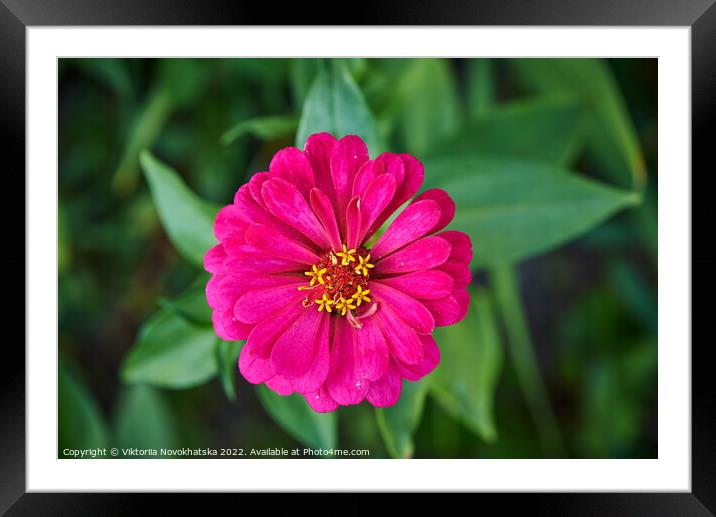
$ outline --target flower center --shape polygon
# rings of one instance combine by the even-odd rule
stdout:
[[[370,261],[370,253],[366,248],[348,249],[345,244],[340,251],[328,250],[320,256],[320,260],[304,273],[308,277],[309,285],[299,287],[299,290],[311,290],[312,292],[303,302],[304,306],[316,305],[319,312],[324,310],[341,316],[352,315],[351,311],[356,309],[360,306],[371,302],[369,295],[368,283],[370,271],[374,266]]]

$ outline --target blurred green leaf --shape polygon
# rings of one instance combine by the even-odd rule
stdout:
[[[619,457],[640,457],[638,451],[630,450],[638,440],[647,414],[647,408],[652,407],[650,400],[654,400],[657,382],[657,345],[654,340],[635,343],[621,343],[626,350],[613,362],[608,362],[601,358],[597,359],[587,367],[581,378],[581,399],[579,404],[580,420],[575,440],[583,455],[590,457],[608,458]]]
[[[192,324],[200,326],[212,326],[212,312],[207,302],[205,291],[207,283],[210,277],[208,273],[202,272],[196,280],[176,299],[159,298],[158,303],[166,312],[175,314]]]
[[[185,388],[204,383],[217,374],[217,367],[214,349],[217,338],[212,327],[194,325],[174,314],[161,311],[149,319],[141,328],[136,342],[125,357],[120,369],[122,381],[130,383],[144,383],[171,388]]]
[[[392,458],[409,458],[413,456],[414,448],[412,438],[420,422],[422,416],[426,394],[428,389],[428,383],[425,379],[417,382],[411,382],[404,380],[400,399],[394,406],[386,408],[376,408],[376,414],[377,422],[387,448]]]
[[[408,149],[418,156],[424,155],[438,142],[454,134],[460,125],[460,111],[454,74],[448,61],[440,59],[413,59],[404,61],[405,66],[400,69],[393,87],[394,94],[389,110],[396,113],[398,123]]]
[[[496,96],[495,74],[494,69],[495,65],[494,60],[483,58],[467,59],[467,102],[470,119],[477,122],[494,108]]]
[[[208,83],[211,69],[206,67],[206,61],[202,59],[179,58],[175,59],[159,59],[156,81],[159,89],[169,94],[174,105],[182,108],[195,105]]]
[[[238,123],[222,135],[221,139],[222,145],[229,145],[237,139],[246,134],[251,134],[259,139],[266,140],[284,137],[289,135],[296,131],[298,124],[298,119],[294,116],[265,116],[242,121]]]
[[[216,347],[216,355],[217,367],[222,385],[227,397],[231,400],[236,399],[236,381],[238,374],[238,362],[239,354],[243,345],[244,341],[230,342],[222,340],[217,340]]]
[[[197,197],[186,185],[174,170],[159,161],[150,152],[146,151],[141,154],[141,163],[151,191],[153,199],[163,225],[174,245],[181,255],[189,261],[197,265],[203,265],[203,256],[216,242],[213,231],[213,224],[219,207]]]
[[[364,140],[371,155],[377,154],[382,150],[382,146],[375,121],[362,93],[351,76],[344,62],[333,60],[326,65],[320,67],[303,107],[296,138],[296,146],[302,149],[309,135],[319,132],[328,132],[339,138],[348,135],[358,135]]]
[[[461,323],[447,327],[436,328],[435,337],[441,349],[441,362],[430,377],[430,385],[431,393],[444,409],[479,435],[486,441],[491,442],[497,438],[497,431],[494,419],[494,402],[496,389],[503,365],[504,354],[498,331],[490,297],[487,291],[480,290],[472,294],[472,302],[467,316]]]
[[[645,165],[637,134],[618,86],[607,61],[603,59],[550,59],[513,59],[507,60],[519,80],[532,89],[552,95],[565,93],[579,96],[588,108],[590,116],[588,126],[588,148],[592,157],[599,161],[609,175],[615,179],[631,176],[634,187],[640,190],[644,186],[646,179]]]
[[[77,449],[102,448],[109,444],[108,431],[104,418],[98,405],[92,394],[76,375],[60,363],[59,370],[58,399],[58,457],[66,457],[61,453],[64,448]]]
[[[169,407],[159,392],[151,387],[139,385],[126,388],[120,396],[114,422],[115,426],[115,444],[120,450],[120,455],[125,456],[120,449],[127,448],[149,449],[174,448],[179,444],[174,430],[175,422]]]
[[[564,164],[569,163],[575,155],[583,138],[583,128],[584,114],[580,105],[573,99],[540,98],[526,101],[519,101],[497,108],[493,108],[488,114],[484,114],[478,122],[469,125],[453,138],[438,145],[431,154],[439,156],[472,153],[509,156],[515,158],[526,158]],[[436,174],[433,170],[427,169],[428,174]]]
[[[300,110],[310,90],[320,66],[320,59],[314,58],[297,58],[291,60],[289,67],[290,83],[295,103],[298,109]]]
[[[303,396],[296,394],[282,397],[263,385],[258,385],[256,391],[262,404],[271,417],[285,430],[298,441],[313,448],[319,448],[328,449],[336,447],[337,439],[337,422],[335,413],[317,413],[307,404]]]
[[[607,273],[608,278],[614,289],[619,293],[619,297],[629,309],[641,322],[645,329],[649,330],[653,335],[657,335],[658,325],[658,297],[656,291],[646,280],[640,270],[627,261],[622,260],[613,262],[608,266]]]
[[[570,173],[565,169],[544,163],[497,158],[489,158],[475,155],[443,158],[429,161],[429,169],[433,173],[426,177],[426,186],[443,188],[454,198],[457,208],[450,228],[467,232],[472,237],[474,253],[473,263],[482,266],[517,262],[548,250],[579,236],[621,209],[637,204],[640,198],[638,194],[619,190]]]
[[[129,97],[132,92],[132,83],[126,60],[114,58],[80,58],[69,61],[86,74],[111,89],[114,93],[120,97]]]
[[[70,227],[70,219],[69,215],[65,209],[63,203],[59,203],[58,210],[58,273],[61,274],[70,267],[72,256],[72,249]]]
[[[151,147],[155,142],[173,110],[174,106],[171,96],[165,89],[155,89],[149,94],[149,98],[144,106],[137,113],[131,128],[119,163],[112,179],[112,191],[124,197],[135,190],[138,177],[140,152],[144,149]]]

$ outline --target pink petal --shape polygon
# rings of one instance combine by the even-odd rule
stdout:
[[[303,394],[316,392],[325,382],[329,371],[329,342],[330,318],[323,318],[320,329],[316,337],[317,345],[317,352],[312,364],[303,376],[290,381],[293,390]]]
[[[323,312],[319,312],[313,308],[305,309],[304,314],[287,329],[278,339],[271,354],[271,364],[275,373],[293,379],[303,376],[307,372],[314,360],[318,348],[317,343],[317,337],[322,319],[331,317]]]
[[[313,171],[310,163],[306,155],[298,149],[294,147],[287,147],[277,152],[274,156],[269,167],[269,173],[272,178],[281,178],[294,184],[305,198],[308,199],[309,192],[315,185],[315,180]]]
[[[355,377],[358,379],[367,379],[371,381],[379,379],[384,373],[388,365],[390,355],[386,341],[382,333],[372,318],[363,319],[363,327],[356,331],[357,345],[356,354]]]
[[[251,181],[247,184],[242,185],[235,194],[233,205],[237,216],[246,223],[252,223],[257,222],[265,224],[275,220],[263,205],[263,199],[260,203],[256,201],[252,193],[252,187],[255,191],[258,183],[263,184],[268,179],[267,175],[263,181],[258,180],[265,177],[260,175],[268,173],[258,173],[253,176]]]
[[[471,262],[473,254],[472,247],[472,243],[470,238],[466,233],[452,230],[442,232],[436,235],[451,243],[452,247],[452,251],[449,260],[453,260],[459,263],[467,265]]]
[[[357,249],[362,216],[360,197],[356,196],[350,201],[346,210],[346,217],[345,228],[346,244],[349,249]]]
[[[432,200],[424,200],[408,205],[391,224],[372,249],[372,255],[377,259],[381,258],[427,234],[437,223],[441,216],[440,206]]]
[[[472,280],[472,275],[468,266],[449,259],[447,262],[438,266],[437,270],[444,272],[450,276],[453,280],[454,288],[464,287],[470,284]]]
[[[394,405],[399,399],[402,388],[402,379],[395,365],[391,362],[383,376],[379,380],[372,383],[367,396],[368,401],[375,407],[388,407]]]
[[[233,307],[239,297],[245,289],[242,285],[241,280],[233,275],[214,275],[209,280],[205,288],[205,292],[208,305],[214,309],[227,310]]]
[[[449,274],[445,272],[436,270],[423,270],[397,276],[380,279],[380,283],[384,284],[401,291],[415,298],[422,299],[440,299],[449,295],[453,288],[453,280]]]
[[[262,190],[263,198],[272,214],[285,223],[307,236],[321,248],[325,249],[330,245],[323,228],[310,208],[306,200],[294,185],[282,179],[274,178],[264,183]]]
[[[239,369],[247,381],[256,384],[261,384],[275,375],[270,362],[271,353],[277,340],[284,332],[292,324],[304,313],[305,309],[301,305],[289,304],[280,311],[282,318],[268,318],[254,327],[250,333],[244,346],[241,351],[239,359]]]
[[[396,313],[384,304],[381,304],[379,309],[373,317],[379,325],[391,351],[397,359],[407,364],[419,364],[423,359],[423,350],[422,345],[415,331],[410,328]]]
[[[256,384],[261,384],[272,378],[275,375],[270,365],[270,360],[248,352],[245,345],[241,351],[239,358],[239,369],[242,375],[249,383]]]
[[[337,211],[339,218],[339,227],[350,198],[354,178],[359,169],[368,159],[368,151],[366,145],[360,137],[353,135],[349,135],[340,139],[333,148],[331,156],[331,173],[337,201]]]
[[[293,282],[265,289],[248,291],[240,297],[236,303],[234,310],[234,314],[236,318],[243,322],[256,324],[271,316],[278,316],[277,311],[289,303],[301,304],[301,300],[305,297],[305,293],[297,289],[300,286],[306,285],[305,282]]]
[[[361,208],[362,218],[361,229],[358,238],[358,242],[363,242],[369,229],[393,198],[396,187],[395,179],[393,175],[389,174],[381,174],[372,181],[367,187],[362,198]]]
[[[407,365],[397,362],[396,365],[401,375],[406,379],[410,381],[417,381],[432,371],[440,363],[440,351],[433,337],[429,335],[419,336],[424,348],[424,358],[422,362],[416,365]]]
[[[352,196],[362,196],[370,183],[376,177],[385,172],[385,167],[384,163],[377,160],[367,160],[361,167],[354,178],[351,193]]]
[[[455,210],[455,203],[446,191],[437,188],[433,188],[425,191],[414,199],[413,203],[426,199],[430,199],[436,202],[440,207],[441,211],[441,215],[439,220],[433,228],[427,233],[433,233],[441,230],[451,222],[454,216]]]
[[[233,236],[237,234],[241,235],[246,227],[246,223],[243,219],[240,213],[234,205],[227,205],[219,210],[214,221],[214,234],[217,240],[222,241],[228,237]]]
[[[396,177],[396,193],[392,201],[373,225],[368,234],[372,235],[393,213],[419,190],[424,178],[424,169],[421,163],[413,157],[407,154],[393,155],[386,153],[384,160],[386,160],[386,172],[393,173]],[[396,159],[400,160],[402,167],[397,168]],[[382,155],[377,158],[380,159],[385,155]]]
[[[291,235],[293,239],[304,244],[313,245],[309,238],[291,226],[281,221],[269,212],[262,197],[260,203],[254,199],[254,195],[262,195],[260,191],[255,193],[258,188],[263,188],[263,184],[269,180],[267,173],[259,173],[254,175],[249,185],[254,190],[250,192],[246,190],[246,184],[237,192],[234,200],[234,204],[237,214],[242,218],[245,223],[244,227],[246,228],[251,224],[257,223],[275,227],[288,235]],[[261,178],[255,182],[254,178]]]
[[[224,263],[225,270],[245,275],[256,274],[285,273],[297,273],[302,274],[306,269],[305,264],[303,264],[271,256],[261,252],[253,246],[247,245],[235,244],[228,240],[223,243],[228,256]]]
[[[328,391],[333,399],[340,405],[348,405],[360,403],[366,396],[370,383],[365,380],[356,378],[355,373],[356,337],[356,330],[348,324],[345,318],[334,318],[332,347],[330,361],[331,365],[326,384]]]
[[[414,157],[408,154],[401,154],[399,155],[403,162],[405,171],[404,179],[396,196],[397,200],[402,204],[415,194],[420,188],[424,180],[424,168],[421,162]]]
[[[253,224],[247,230],[245,236],[247,243],[255,247],[259,250],[269,255],[295,262],[310,265],[318,262],[319,258],[314,252],[301,244],[291,239],[291,237],[270,226],[258,224]]]
[[[227,256],[225,251],[222,245],[218,244],[210,249],[204,256],[204,266],[205,270],[211,273],[217,273],[222,269],[223,263]]]
[[[316,186],[331,199],[335,200],[335,194],[331,172],[331,167],[330,162],[332,153],[337,141],[331,134],[323,132],[311,135],[307,140],[304,149],[313,170],[316,182]]]
[[[302,280],[300,277],[291,277],[280,275],[252,275],[231,274],[227,275],[215,275],[210,278],[206,286],[206,293],[207,301],[210,307],[223,310],[233,309],[239,297],[251,290],[262,289],[281,285]]]
[[[215,310],[212,314],[212,320],[215,330],[220,337],[228,341],[233,341],[246,340],[254,325],[248,325],[236,319],[231,310],[222,311],[220,310]]]
[[[463,288],[459,288],[452,291],[451,295],[441,300],[428,300],[424,301],[425,306],[431,311],[435,320],[436,326],[448,326],[456,323],[462,320],[467,315],[470,299],[467,290]]]
[[[287,396],[292,394],[294,390],[290,381],[282,376],[276,375],[270,379],[265,382],[266,386],[271,389],[278,394],[282,396]]]
[[[324,229],[331,245],[334,251],[341,249],[341,240],[333,206],[328,195],[319,189],[315,188],[310,191],[310,205]]]
[[[319,413],[332,412],[339,406],[330,396],[324,384],[318,391],[313,393],[304,395],[305,398],[309,406],[315,411]]]
[[[403,293],[376,280],[371,283],[371,290],[376,302],[389,307],[415,332],[419,334],[430,334],[433,330],[435,326],[434,320],[429,310],[421,303],[414,298]]]
[[[430,236],[418,240],[398,251],[376,262],[375,267],[375,272],[381,274],[404,273],[429,269],[433,268],[445,262],[449,256],[451,251],[451,245],[445,240],[436,236]]]
[[[262,208],[266,210],[266,207],[262,196],[261,189],[263,185],[270,177],[269,172],[259,172],[254,174],[253,174],[248,183],[251,196],[254,201]]]

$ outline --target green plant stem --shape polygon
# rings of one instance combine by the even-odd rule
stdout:
[[[550,403],[545,385],[539,370],[520,298],[515,271],[511,265],[492,268],[491,275],[500,308],[507,332],[510,354],[526,401],[537,430],[544,453],[553,458],[565,457],[565,451],[557,421]]]

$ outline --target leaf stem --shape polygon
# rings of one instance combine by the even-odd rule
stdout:
[[[496,266],[491,271],[491,277],[494,282],[495,290],[507,332],[510,353],[522,391],[538,433],[540,443],[545,454],[554,458],[565,457],[565,450],[557,421],[549,400],[545,384],[540,373],[519,293],[515,272],[512,265]]]

